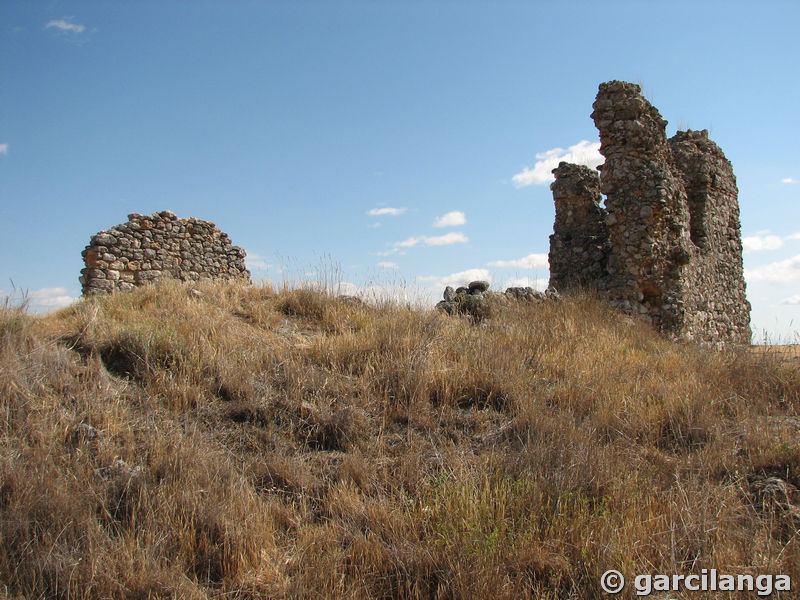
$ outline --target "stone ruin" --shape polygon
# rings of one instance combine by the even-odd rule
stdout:
[[[467,286],[461,286],[455,289],[450,286],[445,287],[442,300],[435,307],[451,315],[466,315],[476,321],[480,321],[489,315],[491,302],[515,301],[519,301],[537,304],[546,301],[558,301],[562,299],[555,289],[549,288],[543,293],[531,287],[510,287],[503,293],[489,291],[490,285],[488,281],[479,280],[470,282]]]
[[[218,229],[214,223],[193,218],[181,219],[169,210],[148,215],[130,214],[127,222],[95,234],[82,253],[86,267],[81,271],[82,295],[131,290],[135,287],[167,278],[190,281],[206,278],[250,280],[250,274],[245,265],[245,250],[232,245],[229,236]]]
[[[683,131],[668,139],[665,132],[667,122],[641,94],[639,85],[618,81],[600,84],[592,116],[600,135],[600,151],[606,160],[597,173],[586,167],[562,162],[553,172],[556,180],[551,186],[556,208],[554,231],[550,238],[550,286],[564,293],[581,288],[594,290],[624,312],[639,314],[663,332],[678,338],[717,344],[750,342],[750,306],[745,295],[737,186],[730,162],[705,131]]]

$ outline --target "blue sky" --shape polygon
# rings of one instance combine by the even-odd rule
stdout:
[[[739,186],[748,291],[756,336],[782,341],[800,340],[800,115],[800,3],[790,2],[23,2],[7,0],[0,4],[0,290],[26,289],[34,311],[60,306],[79,295],[80,253],[93,233],[125,221],[128,213],[165,210],[213,221],[247,252],[253,276],[277,282],[319,278],[342,281],[342,289],[402,290],[436,300],[444,284],[489,277],[495,290],[512,283],[544,283],[548,277],[546,255],[555,211],[546,177],[549,163],[569,153],[590,160],[599,137],[589,116],[598,84],[615,78],[636,82],[668,121],[669,136],[679,128],[707,129],[732,162]]]

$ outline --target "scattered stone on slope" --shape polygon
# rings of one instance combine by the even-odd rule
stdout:
[[[436,308],[452,315],[461,314],[467,315],[477,320],[481,320],[489,315],[491,302],[500,302],[508,300],[538,303],[550,300],[557,301],[561,298],[557,291],[551,287],[544,293],[529,287],[509,287],[503,294],[489,291],[490,284],[486,281],[473,281],[467,286],[461,286],[455,290],[450,286],[446,287],[443,294],[443,300],[438,303]]]

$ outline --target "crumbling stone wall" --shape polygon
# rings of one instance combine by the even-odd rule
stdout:
[[[567,291],[579,288],[604,289],[608,277],[607,266],[610,247],[608,232],[605,222],[605,212],[600,205],[602,199],[598,174],[588,167],[561,162],[554,172],[556,180],[551,187],[556,207],[554,232],[550,237],[550,286],[561,291]]]
[[[615,306],[643,316],[662,331],[685,339],[712,342],[748,343],[750,338],[749,319],[750,306],[745,297],[737,188],[731,164],[705,131],[678,132],[672,139],[666,139],[666,123],[656,108],[642,97],[638,85],[617,81],[600,84],[592,115],[600,134],[600,151],[607,160],[600,168],[599,180],[588,175],[588,169],[563,163],[553,171],[557,180],[551,185],[556,205],[556,224],[550,247],[551,286],[564,289],[583,287],[597,289]],[[601,193],[606,196],[604,209],[600,204],[597,182]],[[600,244],[605,228],[607,245]]]
[[[86,295],[124,291],[169,277],[181,280],[198,280],[202,278],[230,279],[237,278],[249,280],[250,274],[245,265],[243,249],[232,245],[229,236],[218,229],[213,223],[193,218],[181,219],[169,210],[148,215],[130,214],[127,222],[95,234],[82,253],[86,267],[81,271],[82,294]]]
[[[740,334],[743,342],[750,342],[749,316],[750,306],[747,301],[742,261],[742,250],[737,187],[731,164],[717,145],[709,139],[707,130],[679,132],[670,140],[674,165],[678,167],[687,196],[692,257],[686,269],[687,285],[684,326],[689,331],[704,331],[708,338],[725,340]]]

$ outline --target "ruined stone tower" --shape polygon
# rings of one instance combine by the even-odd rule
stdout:
[[[553,172],[557,180],[551,185],[556,206],[556,219],[550,246],[551,286],[564,291],[579,288],[595,289],[613,305],[646,318],[663,332],[685,339],[715,343],[750,343],[749,306],[745,296],[737,187],[730,163],[705,131],[678,132],[671,140],[665,136],[666,122],[655,108],[642,96],[638,85],[617,81],[600,84],[592,116],[600,134],[600,151],[606,159],[598,176],[588,168],[562,163]],[[605,207],[601,206],[601,193],[606,195]]]

